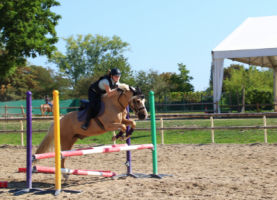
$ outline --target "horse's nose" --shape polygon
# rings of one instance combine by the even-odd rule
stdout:
[[[142,114],[139,115],[139,120],[145,120],[147,116],[148,115]]]

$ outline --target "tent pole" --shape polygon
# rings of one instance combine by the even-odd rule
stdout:
[[[274,67],[274,104],[277,104],[277,90],[276,92],[277,88],[277,67]],[[274,105],[274,112],[277,112],[277,105]]]

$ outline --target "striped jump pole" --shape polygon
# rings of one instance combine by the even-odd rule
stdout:
[[[91,170],[81,170],[71,169],[61,168],[61,173],[64,174],[84,175],[100,176],[107,177],[112,177],[116,175],[115,173],[109,171]],[[49,173],[54,174],[56,171],[54,167],[48,167],[38,166],[34,166],[33,168],[33,172],[38,173]]]
[[[50,167],[34,166],[32,170],[32,173],[51,173],[48,171],[52,171],[51,170],[56,168]],[[111,173],[111,171],[97,170],[90,170],[80,169],[78,170],[87,171],[100,172],[104,172]],[[18,172],[20,173],[21,172],[26,173],[27,169],[25,168],[18,168]],[[46,171],[45,170],[49,172],[43,172]],[[40,170],[43,169],[44,171]],[[55,173],[55,171],[52,172]],[[62,167],[61,169],[63,169]],[[49,169],[50,168],[52,169]]]
[[[106,147],[99,147],[83,149],[78,150],[62,151],[60,154],[62,158],[65,157],[79,156],[83,155],[99,153],[109,153],[123,151],[137,150],[144,149],[153,149],[153,144],[135,145],[133,145],[129,146],[124,144],[122,145],[113,145]],[[55,157],[55,153],[53,152],[50,153],[36,154],[33,155],[33,159],[36,160]]]
[[[61,157],[64,153],[66,156],[66,154],[68,155],[72,153],[73,155],[74,153],[72,152],[79,151],[83,151],[102,148],[107,148],[120,147],[127,146],[127,144],[116,144],[114,145],[110,145],[95,147],[86,148],[73,150],[63,151],[61,153]],[[42,159],[51,158],[55,157],[55,152],[48,152],[50,153],[35,154],[32,156],[32,160],[34,161]]]
[[[26,161],[26,182],[27,188],[25,189],[18,189],[12,190],[9,192],[15,192],[14,195],[19,195],[36,191],[42,191],[42,189],[36,188],[32,188],[32,94],[29,90],[27,93],[26,91],[26,116],[27,120],[26,121],[27,125],[26,136],[27,134]]]

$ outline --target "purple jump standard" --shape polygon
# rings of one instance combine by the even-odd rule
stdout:
[[[27,126],[27,130],[26,135],[27,133],[27,142],[26,165],[26,189],[20,189],[12,190],[9,192],[15,192],[14,195],[18,195],[31,192],[38,191],[43,191],[42,189],[36,188],[32,188],[32,94],[29,90],[26,94],[26,108]]]

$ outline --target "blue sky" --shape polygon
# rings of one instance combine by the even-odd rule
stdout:
[[[203,91],[208,87],[211,63],[211,51],[240,25],[245,20],[249,17],[257,17],[277,15],[277,0],[234,0],[230,1],[222,0],[213,0],[209,1],[203,0],[194,1],[180,0],[127,0],[104,0],[100,1],[86,0],[75,1],[71,0],[58,0],[62,6],[52,8],[52,11],[63,16],[56,28],[57,34],[60,39],[56,45],[59,51],[65,54],[65,42],[60,38],[79,34],[83,35],[94,34],[111,37],[115,35],[119,36],[123,41],[130,43],[131,51],[124,54],[127,57],[132,69],[136,71],[153,69],[161,72],[174,72],[179,73],[177,63],[181,63],[185,64],[190,72],[190,75],[195,79],[191,82],[196,91]],[[34,59],[30,58],[27,60],[33,64],[58,70],[54,64],[46,64],[48,58],[44,57],[38,57]],[[225,59],[224,67],[226,67],[235,62]]]

